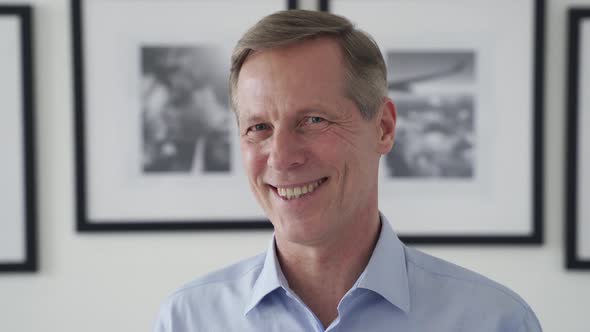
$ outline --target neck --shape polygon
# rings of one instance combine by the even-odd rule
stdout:
[[[326,328],[337,316],[337,308],[338,304],[347,291],[351,288],[367,265],[377,241],[380,229],[380,222],[377,208],[375,212],[355,220],[350,220],[345,232],[333,237],[337,238],[315,246],[293,244],[287,241],[281,241],[277,236],[277,254],[283,272],[291,288],[316,315]]]

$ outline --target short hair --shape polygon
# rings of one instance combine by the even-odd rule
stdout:
[[[237,106],[235,97],[239,75],[242,65],[250,54],[255,51],[290,45],[308,40],[325,37],[337,41],[340,46],[342,58],[345,66],[345,96],[351,99],[357,106],[363,118],[368,119],[373,118],[387,93],[386,70],[385,62],[378,46],[371,36],[356,27],[347,19],[341,16],[319,11],[297,10],[288,10],[274,13],[263,18],[248,30],[238,42],[233,51],[231,59],[230,80],[230,96],[233,109],[237,112]]]

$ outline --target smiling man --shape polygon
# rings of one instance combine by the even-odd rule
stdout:
[[[385,64],[378,47],[371,38],[344,18],[327,13],[307,11],[284,11],[265,17],[245,34],[234,50],[230,81],[232,101],[238,124],[242,156],[252,191],[274,226],[275,233],[267,252],[193,281],[172,294],[163,304],[154,331],[290,331],[511,332],[542,331],[530,307],[517,295],[506,288],[475,273],[407,247],[400,242],[387,219],[378,210],[378,170],[380,158],[391,150],[394,142],[396,111],[393,102],[387,97]]]

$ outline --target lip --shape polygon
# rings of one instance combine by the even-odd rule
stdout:
[[[308,185],[318,181],[324,181],[324,182],[329,178],[327,177],[322,177],[317,179],[309,181],[297,183],[295,184],[278,184],[272,185],[270,184],[268,185],[276,189],[277,188],[282,188],[286,189],[298,187],[305,185]]]

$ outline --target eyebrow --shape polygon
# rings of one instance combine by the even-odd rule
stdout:
[[[310,114],[316,114],[326,116],[333,115],[337,116],[342,114],[342,107],[339,105],[333,108],[330,107],[324,103],[316,102],[301,108],[298,112],[299,116],[300,115],[306,116]],[[236,117],[238,124],[239,129],[241,123],[247,124],[256,123],[262,123],[267,121],[267,118],[259,114],[249,114],[245,116],[240,115],[239,110]]]
[[[245,123],[255,123],[264,122],[264,118],[262,116],[258,115],[254,114],[256,115],[251,115],[244,117],[243,117],[239,115],[237,116],[238,128],[240,124],[240,123],[244,122]]]
[[[309,105],[304,109],[307,111],[314,112],[331,113],[342,113],[342,111],[346,108],[343,104],[339,102],[335,103],[326,103],[322,101],[318,101],[320,102],[315,102]]]
[[[316,105],[304,109],[301,113],[305,115],[311,114],[330,115],[335,111],[329,109],[320,107]]]

